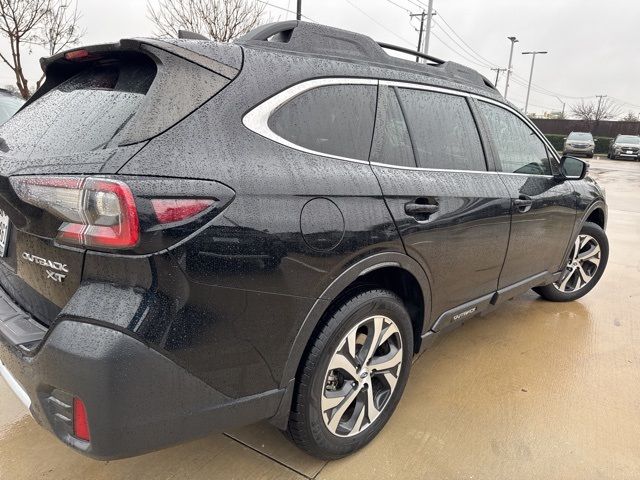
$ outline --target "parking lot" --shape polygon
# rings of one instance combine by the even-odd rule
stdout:
[[[591,174],[606,187],[609,206],[609,235],[611,250],[608,268],[600,284],[582,300],[565,304],[547,303],[531,293],[510,302],[497,311],[473,320],[451,333],[416,360],[404,398],[383,432],[364,450],[348,458],[328,463],[306,456],[266,423],[209,437],[134,459],[101,463],[76,454],[34,423],[4,382],[0,381],[0,479],[148,479],[306,478],[329,479],[385,478],[494,479],[533,478],[549,479],[640,478],[640,325],[636,319],[640,304],[640,162],[591,159]]]

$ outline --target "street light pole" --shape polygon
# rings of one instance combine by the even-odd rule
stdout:
[[[510,36],[512,37],[507,37],[511,42],[510,52],[508,65],[507,70],[506,82],[504,96],[506,100],[507,97],[507,91],[508,93],[510,75],[512,70],[512,60],[513,56],[514,46],[518,41],[518,39],[514,36]]]
[[[523,55],[532,55],[532,59],[529,79],[526,98],[524,113],[526,116],[528,109],[529,99],[533,73],[536,55],[541,54],[547,54],[547,51],[532,51],[528,52],[522,52]]]
[[[302,0],[297,0],[297,7],[296,14],[296,18],[299,22],[302,18]]]

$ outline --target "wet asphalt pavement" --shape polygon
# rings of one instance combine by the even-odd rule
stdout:
[[[553,479],[640,479],[640,322],[636,319],[640,306],[640,162],[591,159],[591,174],[606,187],[609,206],[608,232],[611,248],[608,268],[598,287],[581,300],[565,304],[548,303],[529,293],[480,318],[475,318],[451,333],[415,361],[405,395],[393,417],[377,439],[359,453],[337,462],[321,462],[304,454],[266,423],[202,439],[141,457],[113,462],[97,462],[73,452],[36,424],[0,379],[0,479],[231,479],[369,478],[508,479],[520,478]]]

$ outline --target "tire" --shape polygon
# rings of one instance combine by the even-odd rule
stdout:
[[[409,374],[413,352],[413,331],[410,317],[400,298],[390,291],[379,289],[369,289],[350,296],[334,309],[311,341],[298,372],[287,434],[300,448],[316,457],[329,460],[341,458],[365,446],[380,432],[394,411],[401,397]],[[365,360],[370,356],[367,346],[376,330],[388,336],[373,353],[368,367]],[[392,365],[397,359],[400,363],[392,368],[376,371],[374,365]],[[355,357],[355,363],[362,362],[362,369],[357,369],[349,359]],[[353,351],[349,339],[353,341]],[[374,403],[371,409],[370,398]]]
[[[610,159],[611,159],[611,153],[607,153],[607,158]]]
[[[587,221],[582,228],[575,242],[562,278],[553,284],[537,287],[532,289],[546,300],[558,302],[572,301],[582,297],[594,288],[604,273],[608,261],[609,247],[607,236],[603,229],[596,224]],[[585,283],[585,277],[589,279]],[[576,268],[576,264],[581,265]]]
[[[590,154],[589,155],[588,153],[587,158],[591,159],[595,156],[594,155],[593,153]]]

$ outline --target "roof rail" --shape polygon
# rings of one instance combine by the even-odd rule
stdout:
[[[396,51],[403,53],[412,55],[429,61],[435,64],[440,65],[446,63],[446,61],[430,55],[426,54],[422,52],[399,46],[382,42],[377,42],[379,46],[384,49]]]
[[[407,48],[391,44],[375,41],[368,36],[320,24],[293,20],[262,25],[234,41],[240,45],[266,47],[285,51],[325,55],[349,59],[355,59],[389,65],[394,65],[415,70],[421,70],[431,67],[439,67],[442,73],[449,75],[459,81],[471,84],[477,87],[496,89],[489,81],[474,69],[453,62],[447,61]],[[421,64],[391,55],[386,50],[391,50],[427,60],[427,62]]]

